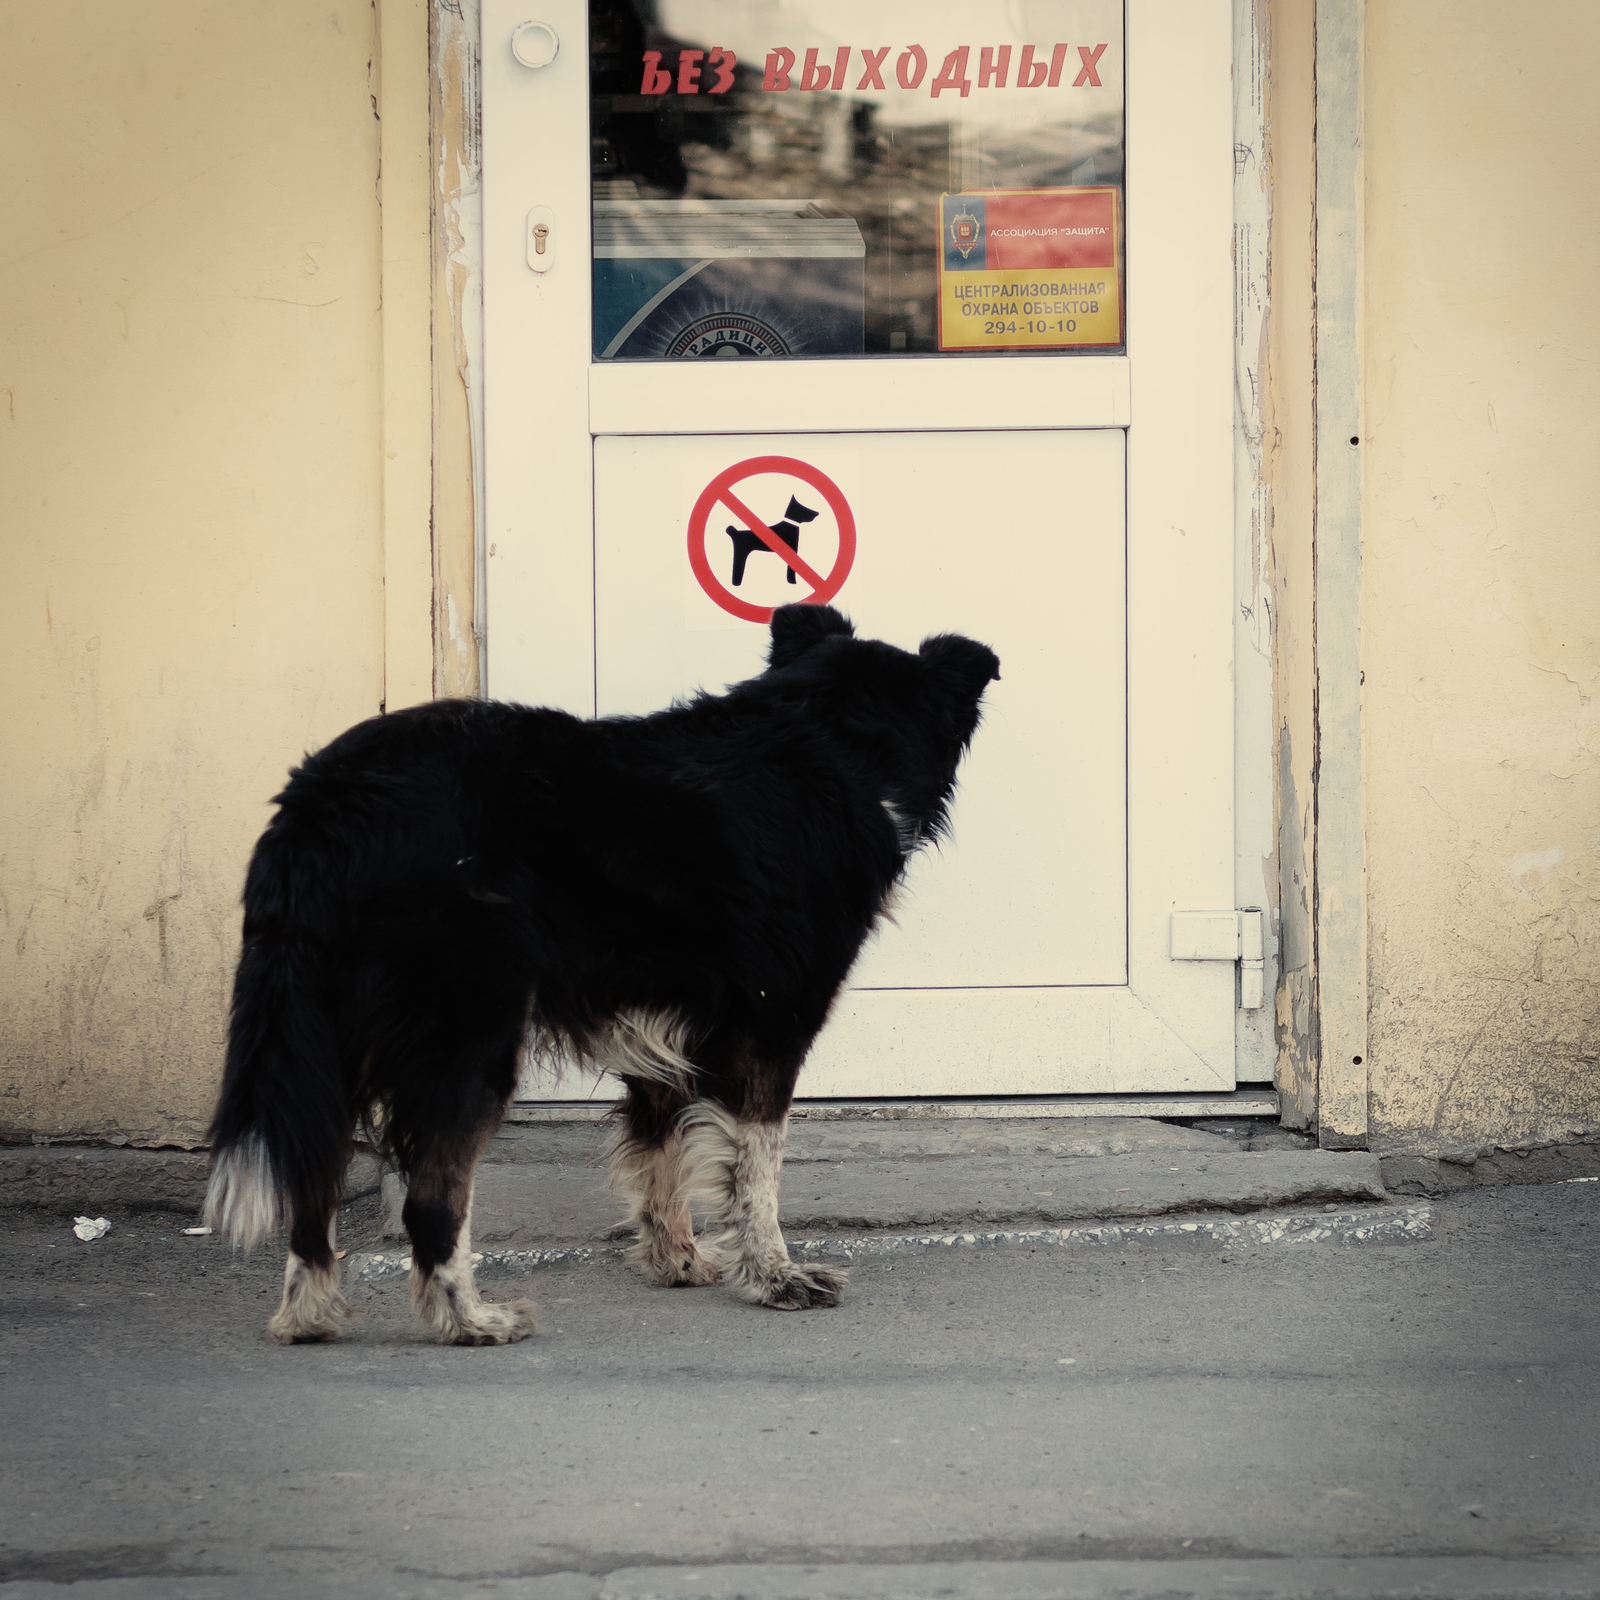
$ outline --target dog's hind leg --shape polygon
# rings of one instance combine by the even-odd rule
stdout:
[[[337,1214],[336,1210],[325,1219],[298,1217],[292,1229],[281,1303],[267,1325],[270,1336],[281,1344],[327,1342],[339,1338],[346,1320],[354,1314],[341,1293],[341,1271],[333,1251]]]
[[[406,1221],[413,1241],[412,1299],[419,1316],[443,1344],[494,1345],[513,1343],[537,1331],[535,1303],[525,1298],[503,1303],[488,1303],[479,1296],[473,1271],[470,1229],[472,1203],[470,1182],[448,1255],[442,1253],[445,1233],[426,1222]]]
[[[738,1119],[721,1106],[703,1099],[692,1104],[682,1117],[687,1156],[698,1170],[697,1181],[711,1191],[721,1234],[714,1246],[722,1260],[722,1279],[744,1299],[773,1308],[789,1310],[838,1305],[848,1273],[841,1269],[800,1265],[791,1260],[778,1223],[778,1197],[786,1135],[787,1114],[774,1121]]]
[[[496,1345],[516,1342],[536,1331],[536,1306],[528,1299],[499,1304],[482,1301],[478,1293],[472,1264],[471,1221],[474,1167],[495,1124],[491,1124],[476,1137],[453,1147],[442,1141],[412,1167],[401,1217],[413,1244],[411,1284],[412,1302],[420,1318],[444,1344]]]
[[[374,1047],[377,1096],[386,1108],[382,1140],[408,1184],[400,1218],[412,1242],[411,1294],[416,1312],[443,1344],[494,1345],[513,1343],[536,1331],[534,1305],[526,1300],[491,1305],[480,1298],[472,1272],[471,1221],[475,1167],[502,1121],[516,1086],[519,1052],[527,1021],[527,994],[520,970],[524,958],[511,923],[495,902],[441,895],[415,903],[428,924],[426,942],[399,912],[389,937],[390,965],[378,968],[367,1009],[382,1032]]]
[[[689,1203],[697,1170],[680,1127],[652,1128],[635,1093],[624,1106],[624,1127],[610,1151],[610,1185],[628,1204],[628,1219],[638,1234],[628,1256],[653,1280],[666,1286],[700,1286],[718,1282],[722,1272],[715,1253],[695,1238]]]

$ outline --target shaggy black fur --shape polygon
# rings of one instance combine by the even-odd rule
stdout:
[[[331,1265],[327,1230],[358,1125],[365,1120],[411,1182],[406,1217],[420,1268],[448,1259],[478,1154],[507,1108],[526,1034],[604,1065],[606,1025],[624,1011],[679,1017],[693,1086],[631,1076],[622,1110],[628,1136],[642,1146],[660,1144],[692,1097],[713,1100],[741,1121],[781,1122],[809,1047],[911,851],[943,829],[956,771],[999,663],[988,647],[951,634],[927,639],[916,654],[854,637],[850,623],[830,607],[792,605],[774,613],[768,671],[720,696],[704,695],[651,716],[584,721],[557,711],[466,701],[434,703],[361,723],[295,769],[250,863],[225,1078],[211,1134],[214,1155],[263,1146],[292,1249],[314,1267]]]

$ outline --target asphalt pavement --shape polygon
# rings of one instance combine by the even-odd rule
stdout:
[[[184,1236],[179,1216],[119,1215],[105,1238],[80,1243],[65,1219],[16,1213],[0,1242],[0,1594],[5,1600],[337,1596],[367,1600],[496,1594],[521,1600],[932,1595],[1600,1595],[1600,1290],[1593,1247],[1600,1183],[1469,1191],[1431,1204],[1431,1226],[1394,1244],[1287,1229],[1226,1240],[1204,1231],[1139,1239],[1111,1229],[1103,1246],[932,1249],[859,1261],[840,1308],[785,1315],[744,1306],[719,1288],[661,1291],[609,1256],[484,1279],[491,1298],[530,1292],[543,1309],[539,1336],[507,1349],[438,1348],[413,1325],[401,1280],[354,1287],[360,1315],[339,1345],[280,1349],[264,1336],[282,1268],[274,1250],[238,1259],[217,1238]]]

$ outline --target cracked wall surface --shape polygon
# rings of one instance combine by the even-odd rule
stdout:
[[[269,7],[102,4],[10,11],[0,22],[0,58],[8,63],[8,157],[0,181],[11,226],[0,249],[0,486],[6,580],[0,587],[0,745],[8,753],[0,808],[0,1137],[119,1133],[135,1143],[192,1143],[203,1134],[219,1075],[244,865],[290,764],[379,706],[383,691],[377,126],[369,87],[375,16],[369,0],[281,0]]]
[[[1589,66],[1600,54],[1600,11],[1578,0],[1540,6],[1536,26],[1508,51],[1503,7],[1476,0],[1450,8],[1371,0],[1367,10],[1366,462],[1364,579],[1371,1120],[1373,1146],[1445,1152],[1547,1141],[1600,1124],[1600,518],[1600,456],[1593,434],[1600,407],[1600,315],[1593,288],[1600,229],[1600,107]]]

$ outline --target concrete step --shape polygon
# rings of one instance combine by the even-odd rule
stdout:
[[[1060,1119],[945,1119],[861,1117],[823,1120],[797,1118],[789,1123],[786,1164],[864,1157],[903,1158],[962,1155],[1065,1156],[1127,1155],[1137,1151],[1315,1149],[1315,1141],[1306,1135],[1242,1119],[1191,1126],[1127,1116]],[[610,1120],[504,1125],[483,1158],[494,1164],[558,1163],[602,1166],[616,1125]]]
[[[1366,1153],[1149,1150],[1094,1159],[981,1156],[912,1161],[854,1160],[830,1165],[800,1164],[786,1171],[779,1216],[786,1229],[948,1227],[959,1224],[1046,1223],[1159,1215],[1178,1211],[1249,1210],[1303,1202],[1385,1198],[1376,1157]]]
[[[795,1126],[780,1195],[780,1222],[788,1233],[873,1229],[944,1229],[1145,1217],[1184,1212],[1260,1210],[1309,1202],[1378,1201],[1386,1198],[1376,1157],[1364,1152],[1326,1152],[1274,1129],[1279,1148],[1246,1148],[1274,1137],[1261,1131],[1242,1138],[1132,1118],[1089,1123],[832,1124]],[[554,1125],[536,1130],[514,1129],[495,1141],[479,1170],[472,1231],[476,1247],[528,1247],[594,1243],[613,1236],[622,1210],[607,1190],[603,1160],[605,1133],[592,1127]],[[386,1237],[399,1237],[403,1186],[393,1177],[385,1179]]]

